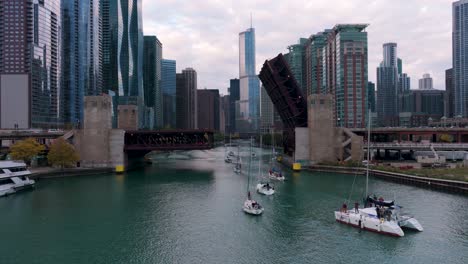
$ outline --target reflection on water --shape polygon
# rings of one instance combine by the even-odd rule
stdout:
[[[466,263],[468,248],[468,198],[384,181],[372,178],[370,184],[371,191],[389,198],[394,197],[419,219],[425,229],[423,233],[405,232],[405,237],[397,239],[359,230],[335,223],[333,213],[345,199],[362,199],[366,177],[350,175],[285,171],[287,178],[286,182],[275,182],[276,194],[268,197],[254,193],[254,185],[266,174],[270,157],[268,151],[263,150],[263,156],[253,160],[251,190],[256,198],[266,209],[261,217],[246,216],[241,209],[247,190],[247,174],[238,175],[233,172],[233,165],[224,163],[225,149],[219,148],[213,150],[153,154],[155,164],[121,175],[88,176],[39,181],[34,191],[24,193],[0,199],[2,238],[0,245],[1,263],[136,263],[360,263],[364,261],[372,263]],[[241,152],[245,170],[248,166],[249,154],[244,146]],[[258,174],[259,160],[264,161]]]

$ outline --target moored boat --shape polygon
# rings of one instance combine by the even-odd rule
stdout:
[[[17,192],[21,190],[30,188],[34,187],[35,181],[28,178],[31,173],[27,168],[25,162],[9,161],[0,161],[0,196],[5,196]]]

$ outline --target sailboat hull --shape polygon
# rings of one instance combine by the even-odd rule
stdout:
[[[381,234],[386,235],[397,237],[403,237],[404,233],[398,224],[394,221],[383,221],[374,216],[359,212],[359,213],[354,212],[354,210],[349,210],[345,212],[335,211],[335,218],[337,222],[348,225],[365,230]]]
[[[264,184],[260,184],[262,183],[258,184],[257,185],[256,189],[258,193],[269,196],[269,195],[273,195],[275,192],[275,190],[271,187],[267,189],[268,188],[264,187]]]

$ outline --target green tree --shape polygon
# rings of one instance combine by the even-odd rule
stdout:
[[[28,165],[30,165],[32,159],[45,149],[45,147],[32,138],[28,138],[17,142],[13,145],[10,148],[10,154],[13,160],[22,160]]]
[[[50,165],[55,166],[60,166],[61,168],[74,166],[79,159],[79,156],[75,150],[73,146],[68,143],[62,138],[58,138],[58,139],[54,141],[50,148],[47,158]]]

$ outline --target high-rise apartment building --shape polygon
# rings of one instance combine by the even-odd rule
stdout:
[[[236,117],[236,123],[240,125],[235,127],[239,130],[247,130],[242,132],[256,131],[258,129],[259,113],[259,95],[260,85],[258,77],[256,73],[255,32],[255,28],[248,28],[246,31],[239,33],[239,68],[240,90],[240,98],[238,102],[239,109],[238,114]]]
[[[419,79],[419,89],[425,90],[434,89],[433,86],[433,80],[430,75],[431,74],[424,74],[422,79]]]
[[[326,53],[325,57],[327,61],[325,75],[326,73],[327,86],[329,91],[334,94],[334,105],[335,119],[338,126],[351,128],[366,127],[367,105],[368,66],[367,59],[368,57],[366,24],[340,24],[335,26],[330,34],[328,34]]]
[[[327,45],[328,34],[330,34],[332,30],[325,30],[324,32],[320,32],[311,36],[305,44],[304,69],[304,80],[307,92],[303,94],[306,95],[321,93],[329,93],[327,86],[327,82],[325,78],[326,66],[329,61],[325,59],[325,52]]]
[[[294,44],[287,47],[289,52],[287,58],[288,63],[293,74],[297,82],[301,88],[304,95],[306,95],[307,91],[305,83],[305,76],[303,73],[304,66],[305,46],[308,40],[307,38],[300,38],[298,44]]]
[[[405,93],[409,91],[410,91],[411,87],[411,82],[410,77],[405,73],[401,73],[403,74],[399,74],[398,85],[398,92],[401,93]]]
[[[93,96],[102,94],[102,36],[100,6],[98,1],[88,0],[76,1],[61,1],[62,29],[62,77],[61,84],[62,88],[61,103],[61,113],[62,119],[65,124],[79,124],[83,118],[83,112],[84,96]]]
[[[159,128],[163,127],[163,96],[161,86],[161,72],[162,64],[161,66],[162,54],[162,45],[156,36],[144,36],[144,45],[143,74],[144,98],[145,107],[153,108],[154,114],[154,120],[153,120],[155,128]]]
[[[450,118],[456,117],[455,116],[455,95],[454,86],[453,73],[453,69],[447,69],[445,72],[445,92],[446,90],[445,97],[445,117]]]
[[[455,103],[455,111],[454,115],[458,116],[459,115],[463,117],[468,117],[468,61],[465,56],[468,52],[468,26],[466,22],[468,19],[468,0],[460,0],[452,3],[452,37],[453,81],[455,93],[454,99]]]
[[[218,89],[201,89],[197,91],[198,117],[198,128],[203,129],[207,129],[216,131],[220,131],[220,97]]]
[[[184,129],[198,129],[197,91],[197,72],[192,68],[186,68],[180,73],[176,74],[176,122],[177,128]]]
[[[61,98],[62,98],[60,86],[61,76],[61,13],[59,0],[39,1],[15,0],[0,1],[0,128],[23,128],[38,127],[45,128],[61,126],[60,114]]]
[[[397,43],[387,43],[383,45],[383,60],[377,70],[377,116],[379,125],[384,126],[397,126],[398,124],[399,109],[398,98],[398,75],[397,52]]]
[[[229,108],[229,116],[230,114],[229,121],[229,127],[228,132],[231,133],[237,132],[236,125],[236,102],[240,100],[240,84],[239,79],[231,79],[230,81],[229,94],[229,101],[230,99]]]
[[[163,96],[163,126],[167,128],[176,128],[176,61],[172,60],[163,59],[161,62],[161,88]]]

